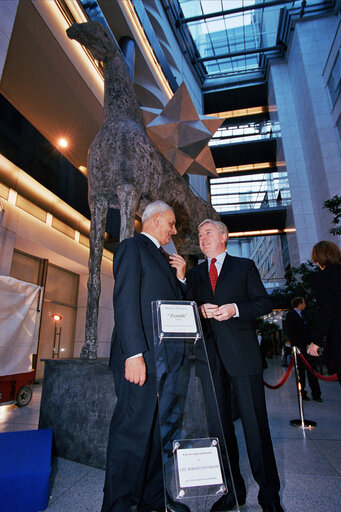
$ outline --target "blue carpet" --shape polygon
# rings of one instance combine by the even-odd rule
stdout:
[[[36,430],[2,433],[0,435],[0,512],[39,512],[46,509],[48,501],[49,481],[51,465],[52,429],[45,429],[43,430]]]

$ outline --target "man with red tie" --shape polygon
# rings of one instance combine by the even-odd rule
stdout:
[[[230,256],[226,251],[228,231],[224,223],[207,219],[199,225],[199,245],[207,260],[190,270],[187,275],[189,290],[188,297],[197,302],[202,318],[203,330],[227,447],[239,506],[246,502],[245,484],[240,472],[238,447],[233,425],[231,409],[231,384],[237,400],[252,472],[255,479],[259,486],[258,500],[264,512],[283,512],[279,497],[280,484],[269,430],[264,391],[261,356],[257,340],[254,323],[256,317],[269,313],[273,308],[253,260]],[[235,509],[235,499],[230,492],[213,505],[211,512],[225,511]],[[230,469],[225,468],[228,475]]]

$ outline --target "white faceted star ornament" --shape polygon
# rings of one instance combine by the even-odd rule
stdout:
[[[191,99],[184,81],[163,110],[141,108],[147,134],[161,154],[172,163],[181,176],[187,171],[193,174],[206,175],[210,174],[217,175],[216,168],[208,143],[212,136],[222,123],[224,119],[205,116],[199,116]]]

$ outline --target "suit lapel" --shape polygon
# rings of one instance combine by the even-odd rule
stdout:
[[[181,288],[178,282],[177,278],[173,272],[172,268],[165,258],[161,253],[154,243],[154,242],[144,235],[139,235],[146,245],[151,254],[155,260],[155,263],[161,266],[166,273],[169,280],[173,288],[177,295],[179,295]]]
[[[201,276],[203,280],[209,289],[212,294],[212,289],[209,277],[208,265],[208,261],[206,260],[205,262],[201,263],[198,267],[200,271]]]
[[[226,255],[220,272],[216,286],[215,293],[217,293],[217,291],[232,269],[233,265],[231,257],[227,254]]]

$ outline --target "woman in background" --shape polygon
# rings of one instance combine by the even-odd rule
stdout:
[[[312,275],[311,286],[315,296],[317,305],[317,310],[314,328],[312,337],[313,341],[308,347],[307,352],[313,356],[319,356],[318,348],[327,349],[330,358],[332,363],[335,367],[340,385],[341,385],[341,252],[339,247],[335,243],[328,241],[320,241],[312,248],[312,261],[318,265],[321,270]]]

